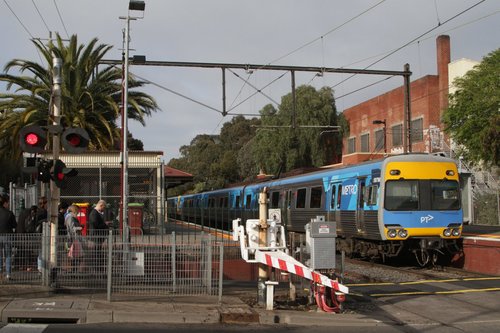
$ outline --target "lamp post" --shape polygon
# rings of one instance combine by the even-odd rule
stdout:
[[[121,16],[118,18],[126,20],[125,37],[124,77],[123,88],[123,102],[122,106],[123,110],[122,115],[123,119],[122,134],[122,191],[121,195],[122,209],[122,224],[123,239],[126,244],[129,240],[128,215],[128,80],[129,58],[129,39],[130,21],[142,18],[143,17],[133,17],[130,15],[130,11],[140,11],[144,12],[145,6],[144,1],[140,1],[130,0],[128,10],[127,16]]]
[[[383,130],[384,148],[384,153],[387,153],[386,135],[386,119],[382,120],[375,120],[371,123],[376,124],[383,124]]]

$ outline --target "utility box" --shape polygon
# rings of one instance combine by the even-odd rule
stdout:
[[[336,230],[336,222],[324,221],[324,217],[319,216],[315,219],[312,219],[310,223],[306,224],[305,228],[306,230],[306,248],[310,255],[309,267],[314,270],[321,269],[332,269],[336,267],[336,239],[337,235]]]

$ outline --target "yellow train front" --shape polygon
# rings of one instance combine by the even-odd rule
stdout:
[[[351,177],[351,183],[343,181],[342,192],[343,196],[340,211],[341,226],[345,226],[341,218],[357,203],[355,223],[358,227],[354,233],[356,252],[376,253],[386,257],[400,256],[402,250],[412,252],[421,266],[436,261],[439,255],[452,253],[458,251],[457,240],[461,237],[463,215],[461,207],[459,177],[456,164],[453,160],[443,157],[428,155],[409,154],[390,157],[381,161],[380,169],[373,168],[363,176]],[[375,230],[368,228],[370,217],[376,217],[378,232],[382,242],[367,242],[362,239],[376,238]],[[348,193],[357,187],[361,193],[349,200]]]

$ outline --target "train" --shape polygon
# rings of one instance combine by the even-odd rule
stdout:
[[[427,154],[403,154],[341,167],[328,167],[309,173],[283,178],[272,179],[205,192],[167,198],[168,217],[201,225],[205,227],[229,231],[233,219],[240,218],[244,220],[259,217],[259,194],[266,188],[269,209],[279,209],[286,232],[304,233],[306,224],[318,216],[323,216],[326,221],[336,221],[337,235],[336,248],[350,256],[387,259],[401,257],[410,252],[421,266],[436,262],[439,257],[446,257],[458,252],[463,223],[459,175],[455,160],[446,157]]]

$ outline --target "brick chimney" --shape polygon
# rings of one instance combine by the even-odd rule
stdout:
[[[449,88],[448,90],[449,82],[448,65],[451,61],[450,48],[450,37],[447,35],[441,35],[436,38],[437,61],[438,86],[439,92],[439,97],[440,119],[443,113],[443,112],[448,106],[448,98]]]

